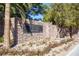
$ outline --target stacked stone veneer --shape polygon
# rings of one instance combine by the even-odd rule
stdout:
[[[35,24],[33,25],[39,25],[43,26],[43,28],[42,32],[34,33],[33,32],[31,36],[31,33],[28,33],[24,31],[23,26],[24,25],[20,25],[18,22],[18,42],[22,43],[20,42],[24,43],[23,42],[28,40],[31,39],[37,39],[38,40],[44,38],[50,38],[48,37],[53,38],[51,37],[56,38],[57,34],[57,31],[56,26],[52,25],[54,26],[50,26],[53,24],[49,23],[37,22],[39,21],[36,22],[31,25]],[[34,28],[35,28],[35,27],[34,26]],[[39,31],[39,28],[38,29]]]
[[[17,19],[17,21],[15,21],[15,19],[14,18],[11,19],[11,24],[13,24],[11,25],[11,29],[12,27],[15,28],[16,27],[16,31],[17,33],[14,34],[14,37],[15,37],[15,34],[17,34],[17,36],[16,37],[18,38],[16,40],[18,41],[18,43],[22,43],[30,39],[37,39],[37,40],[42,38],[49,38],[50,37],[50,38],[55,38],[58,37],[58,32],[57,32],[57,28],[56,25],[52,25],[52,24],[47,22],[47,23],[46,22],[41,22],[41,21],[32,21],[32,25],[29,25],[32,26],[32,25],[39,25],[42,26],[42,32],[36,32],[36,33],[35,32],[32,32],[32,36],[31,33],[28,33],[25,31],[25,28],[24,25],[21,20]],[[31,27],[33,30],[35,27]],[[40,30],[40,28],[37,28],[37,30]],[[16,23],[15,22],[16,22]],[[16,25],[15,24],[16,24]],[[14,26],[15,25],[15,26]],[[12,30],[12,29],[11,30]],[[13,33],[13,32],[12,33]]]
[[[46,22],[36,21],[32,21],[31,25],[32,24],[31,26],[30,24],[31,28],[32,29],[36,28],[36,26],[34,27],[33,25],[38,25],[42,26],[42,31],[43,32],[35,32],[37,33],[33,32],[32,31],[32,36],[31,33],[26,32],[25,27],[22,20],[17,18],[15,22],[15,19],[13,18],[12,17],[11,22],[12,26],[11,24],[11,30],[12,30],[14,31],[12,32],[14,37],[15,37],[14,40],[15,38],[18,43],[22,43],[26,41],[31,39],[35,39],[39,40],[40,39],[49,38],[53,39],[60,38],[58,30],[58,27],[55,25],[50,24],[52,23]],[[40,28],[37,28],[37,30],[41,30]],[[79,31],[78,34],[79,36]],[[32,26],[33,26],[33,27],[32,28]],[[15,30],[13,30],[13,29],[14,29]],[[12,35],[11,36],[12,38]]]

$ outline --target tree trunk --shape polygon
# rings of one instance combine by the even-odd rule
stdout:
[[[11,4],[7,3],[5,5],[5,19],[4,32],[4,45],[6,48],[10,48],[10,5]]]
[[[68,34],[70,34],[70,38],[72,38],[72,27],[71,25],[69,29],[70,33]]]

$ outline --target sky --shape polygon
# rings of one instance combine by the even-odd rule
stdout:
[[[34,19],[38,19],[36,20],[41,19],[43,19],[43,15],[41,14],[37,14],[39,15],[33,15],[35,16],[31,15],[31,17]]]

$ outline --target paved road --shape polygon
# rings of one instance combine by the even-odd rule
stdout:
[[[79,56],[79,45],[78,45],[68,53],[67,56]]]

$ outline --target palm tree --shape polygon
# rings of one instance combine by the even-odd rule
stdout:
[[[7,3],[5,5],[5,20],[4,33],[4,46],[7,48],[11,47],[10,46],[10,5],[11,4]]]
[[[4,47],[5,45],[7,49],[8,48],[10,47],[10,18],[11,16],[16,17],[20,16],[22,19],[23,20],[25,21],[26,17],[27,19],[26,15],[28,14],[28,10],[34,5],[30,4],[24,3],[17,4],[19,3],[11,4],[7,3],[6,5],[5,3],[5,23],[4,27],[5,25],[4,30]]]
[[[12,15],[13,17],[17,16],[16,17],[19,15],[24,21],[26,17],[25,11],[26,12],[27,9],[29,4],[12,4],[6,3],[5,6],[5,18],[4,23],[5,21],[4,30],[4,45],[6,48],[10,48],[10,16]],[[17,13],[18,10],[18,15]]]

